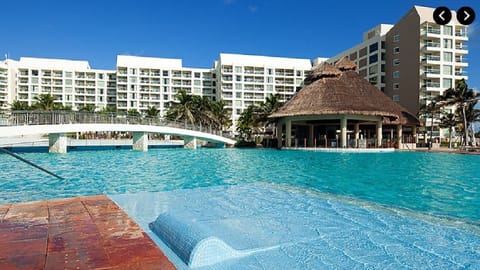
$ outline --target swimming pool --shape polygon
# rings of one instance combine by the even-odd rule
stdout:
[[[68,180],[60,180],[35,169],[5,154],[0,154],[0,164],[2,164],[0,188],[0,204],[79,196],[84,195],[136,193],[146,191],[151,192],[212,186],[251,183],[259,182],[291,185],[314,190],[348,199],[356,199],[377,205],[412,211],[424,214],[448,218],[478,225],[480,218],[480,156],[410,152],[378,153],[334,153],[264,150],[216,149],[200,149],[196,151],[189,151],[181,149],[154,149],[146,152],[124,150],[88,151],[72,151],[65,155],[42,153],[21,153],[23,157],[55,172]]]

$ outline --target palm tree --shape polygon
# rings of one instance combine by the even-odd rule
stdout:
[[[240,137],[245,140],[250,141],[253,132],[258,132],[259,130],[259,121],[258,117],[259,115],[257,110],[257,106],[253,105],[251,105],[246,109],[242,112],[237,122],[237,130],[240,134]]]
[[[452,131],[454,128],[454,127],[458,125],[458,118],[456,114],[452,113],[446,113],[440,120],[440,127],[444,128],[448,128],[449,138],[449,148],[452,148]]]
[[[267,96],[266,100],[257,107],[256,112],[258,115],[258,121],[260,125],[267,126],[272,123],[274,122],[267,117],[270,115],[274,112],[278,110],[283,104],[280,100],[280,95],[278,94],[272,94],[268,96]]]
[[[469,89],[467,84],[463,78],[462,80],[458,82],[455,88],[451,88],[446,90],[441,97],[445,105],[450,106],[455,106],[460,112],[464,133],[464,136],[462,145],[466,146],[468,141],[468,128],[469,124],[467,116],[467,109],[473,104],[472,108],[477,102],[480,96],[480,94],[475,92],[473,89]]]
[[[155,118],[158,117],[159,111],[155,106],[149,106],[146,111],[147,116],[151,118]]]
[[[130,116],[140,116],[140,112],[137,111],[139,110],[134,109],[130,109],[127,111],[127,115]]]
[[[86,112],[94,112],[95,110],[95,106],[91,104],[86,104],[88,105],[85,105],[79,108],[79,111]]]
[[[14,100],[12,104],[11,105],[11,110],[16,111],[29,110],[30,108],[30,106],[28,106],[28,103],[23,101]]]
[[[225,108],[225,102],[222,100],[215,102],[212,103],[210,108],[215,128],[222,130],[231,126],[232,125],[231,116],[230,118],[231,113]]]
[[[34,104],[34,108],[35,107],[42,110],[51,110],[55,107],[54,106],[55,97],[49,93],[47,94],[40,94],[39,96],[35,96],[34,98],[37,102]]]
[[[171,102],[169,108],[166,113],[166,118],[170,120],[179,121],[184,121],[186,125],[189,122],[193,124],[195,123],[195,119],[194,115],[195,109],[195,105],[193,96],[186,93],[185,89],[181,89],[175,96],[178,102]]]

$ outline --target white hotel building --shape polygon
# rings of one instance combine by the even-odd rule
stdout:
[[[71,106],[73,110],[78,110],[85,106],[93,106],[98,110],[107,107],[115,107],[120,111],[136,110],[144,113],[150,106],[154,106],[164,114],[170,102],[175,100],[175,94],[182,89],[191,94],[208,97],[213,100],[223,99],[226,103],[226,108],[231,111],[234,126],[242,111],[252,104],[263,102],[270,94],[279,94],[282,100],[287,100],[302,86],[304,78],[312,66],[309,59],[302,59],[234,54],[220,54],[219,60],[215,61],[212,69],[183,67],[181,59],[174,59],[117,55],[116,70],[103,70],[91,69],[87,61],[22,57],[17,61],[9,59],[0,62],[0,107],[7,108],[15,99],[32,105],[39,94],[50,93],[55,96],[56,102],[65,106]]]
[[[335,62],[342,58],[347,57],[356,62],[358,73],[380,89],[388,96],[415,114],[419,112],[420,107],[434,97],[442,94],[444,90],[455,86],[460,79],[468,79],[466,71],[468,64],[466,56],[468,52],[467,41],[468,41],[467,30],[468,26],[458,23],[456,13],[452,10],[452,19],[447,25],[437,25],[433,18],[433,8],[419,6],[415,6],[394,25],[379,25],[364,33],[362,42],[355,46],[342,52],[327,61]],[[434,119],[433,130],[433,136],[447,137],[447,130],[442,130],[438,127],[439,119]],[[420,115],[429,132],[432,128],[430,116]]]

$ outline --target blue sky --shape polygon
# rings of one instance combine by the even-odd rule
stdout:
[[[330,57],[360,42],[363,32],[381,23],[395,24],[414,4],[433,7],[444,6],[456,10],[462,6],[470,6],[476,11],[477,17],[471,29],[469,45],[469,86],[480,90],[480,1],[474,0],[412,1],[408,0],[380,1],[263,0],[147,0],[59,1],[8,0],[2,2],[2,32],[0,36],[0,52],[15,60],[23,56],[88,60],[93,69],[115,69],[116,55],[121,54],[182,59],[185,67],[210,67],[221,52],[305,58]]]

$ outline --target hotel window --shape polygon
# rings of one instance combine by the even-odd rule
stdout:
[[[446,78],[444,78],[443,81],[443,87],[444,89],[448,89],[452,88],[452,79]]]
[[[103,78],[104,80],[104,74],[99,73],[98,75],[98,79],[102,80]]]
[[[236,109],[236,113],[237,115],[241,115],[241,109]]]
[[[163,80],[163,84],[169,84],[169,79],[168,78],[164,78]]]
[[[135,75],[136,73],[136,69],[135,68],[131,68],[130,70],[130,74],[131,74]]]
[[[452,75],[452,66],[450,65],[444,65],[443,68],[443,74],[446,75]]]
[[[392,100],[396,102],[400,101],[400,96],[398,95],[393,95]]]
[[[393,40],[394,42],[398,42],[400,40],[400,36],[401,35],[398,34],[394,35]]]
[[[242,98],[242,92],[236,92],[236,98]]]
[[[453,60],[452,53],[450,52],[444,52],[443,54],[443,58],[445,59],[442,59],[446,62],[452,62]]]
[[[452,26],[446,25],[444,27],[443,25],[444,35],[447,35],[452,36],[453,32]]]
[[[302,71],[298,70],[296,72],[296,76],[300,77],[301,75],[302,77]]]
[[[235,86],[236,91],[237,90],[241,90],[242,88],[242,84],[240,83],[236,83]]]
[[[162,72],[163,76],[169,76],[169,71],[167,70],[165,70]]]
[[[450,39],[444,39],[444,48],[451,49],[452,47],[452,40]]]
[[[200,78],[201,76],[200,72],[195,72],[194,75],[195,78]]]
[[[269,68],[268,71],[267,69],[268,75],[272,75],[273,73],[273,69]]]
[[[398,83],[394,83],[393,86],[394,91],[395,90],[399,90],[400,86],[400,84]]]
[[[370,53],[374,52],[378,50],[378,43],[374,43],[370,45],[369,48],[369,53]]]
[[[373,54],[375,55],[371,55],[369,58],[369,64],[375,63],[378,62],[378,54]]]
[[[373,75],[377,74],[378,70],[378,65],[374,65],[374,66],[369,67],[369,75]]]
[[[396,54],[400,53],[400,48],[399,47],[395,47],[393,50],[394,54]]]
[[[238,73],[242,73],[242,67],[240,66],[236,66],[235,68],[235,72]]]
[[[32,76],[38,76],[39,73],[38,70],[31,70],[32,74]]]
[[[31,83],[34,84],[38,84],[39,80],[38,78],[31,78]]]
[[[394,71],[393,74],[393,78],[399,78],[400,76],[400,71]]]
[[[236,80],[237,82],[241,82],[242,80],[242,76],[240,75],[236,75]]]
[[[396,66],[400,65],[400,59],[394,59],[393,61],[393,65]]]

